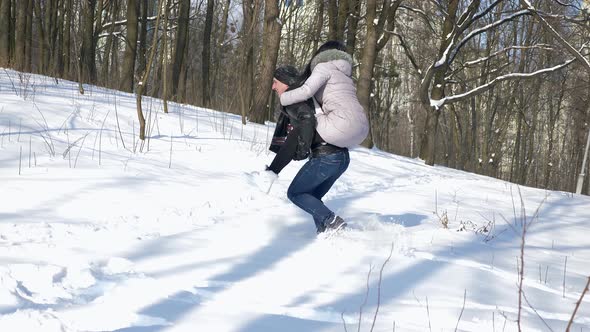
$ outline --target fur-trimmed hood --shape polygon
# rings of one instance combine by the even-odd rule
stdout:
[[[352,57],[346,52],[335,49],[331,49],[325,51],[318,54],[313,58],[311,62],[311,67],[312,71],[316,66],[316,65],[320,63],[324,63],[339,60],[345,60],[352,68]]]
[[[313,71],[301,87],[285,92],[280,96],[281,105],[291,105],[314,97],[321,105],[322,112],[316,113],[317,125],[316,130],[326,142],[341,147],[349,147],[360,143],[366,138],[368,131],[368,121],[365,113],[356,95],[356,87],[351,77],[352,67],[352,59],[350,55],[342,51],[331,49],[320,53],[313,58],[310,65]]]

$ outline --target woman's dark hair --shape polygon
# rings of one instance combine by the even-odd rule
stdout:
[[[330,40],[321,45],[318,49],[314,54],[314,57],[318,54],[327,50],[334,49],[335,49],[346,52],[346,47],[342,42],[335,40]]]
[[[330,40],[321,45],[316,51],[306,66],[301,76],[300,77],[300,81],[303,82],[311,75],[311,62],[315,56],[319,55],[318,54],[328,50],[334,49],[346,52],[346,47],[342,42],[335,40]]]

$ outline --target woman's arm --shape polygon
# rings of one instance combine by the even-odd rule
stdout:
[[[321,63],[316,66],[312,72],[310,76],[302,86],[298,88],[291,90],[285,92],[281,94],[280,99],[281,105],[285,106],[294,104],[300,102],[306,101],[315,95],[317,91],[321,88],[326,84],[330,77],[330,72],[325,68],[325,64]]]

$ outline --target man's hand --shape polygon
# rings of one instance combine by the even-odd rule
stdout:
[[[279,176],[271,170],[265,170],[263,171],[255,171],[248,174],[250,182],[255,186],[261,191],[267,194],[269,194],[273,184]]]

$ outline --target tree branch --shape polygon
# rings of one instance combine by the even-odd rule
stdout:
[[[403,5],[400,5],[399,8],[401,9],[405,9],[408,11],[415,13],[426,22],[431,32],[436,33],[435,29],[433,27],[428,15],[422,10],[415,8]]]
[[[398,38],[400,42],[400,46],[403,48],[405,53],[409,60],[421,79],[423,79],[423,73],[414,56],[412,52],[408,46],[405,42],[402,35],[397,33],[392,33]]]
[[[486,31],[499,26],[521,16],[526,15],[530,15],[530,10],[522,10],[517,12],[516,12],[509,16],[500,20],[490,24],[484,27],[474,30],[465,36],[462,40],[457,43],[457,45],[453,51],[449,61],[450,65],[463,45],[467,43],[471,39],[476,36]]]
[[[478,14],[474,15],[474,16],[468,23],[465,27],[465,29],[478,20],[482,17],[486,15],[494,8],[500,3],[504,0],[496,0],[495,2],[490,5],[490,6]]]
[[[466,11],[461,15],[457,21],[457,25],[459,29],[459,31],[463,31],[471,24],[476,20],[473,17],[475,11],[479,6],[481,1],[479,0],[472,0],[470,4],[468,6]]]
[[[568,323],[566,330],[566,332],[570,332],[570,328],[574,320],[574,318],[585,295],[589,290],[590,284],[590,277],[588,277],[588,280],[584,289],[579,299],[576,304],[576,306],[572,314],[572,316],[569,322]]]
[[[529,46],[510,46],[497,51],[485,57],[469,61],[462,63],[462,66],[453,71],[449,77],[451,77],[457,72],[461,70],[466,67],[471,67],[476,65],[482,62],[488,61],[495,57],[512,50],[519,50],[538,49],[542,50],[551,51],[556,50],[550,46],[552,45],[540,44]]]
[[[547,29],[549,33],[557,39],[562,46],[568,50],[570,54],[574,56],[578,61],[580,61],[590,75],[590,62],[577,50],[560,35],[545,19],[531,4],[528,0],[520,0],[521,5],[525,8],[533,13],[537,17],[538,17],[542,25]]]
[[[444,105],[464,100],[484,92],[490,89],[500,82],[512,79],[531,78],[544,74],[556,71],[565,67],[578,60],[574,58],[567,61],[559,65],[529,73],[513,73],[500,76],[487,83],[462,94],[450,96],[444,98],[435,102],[439,108]]]

